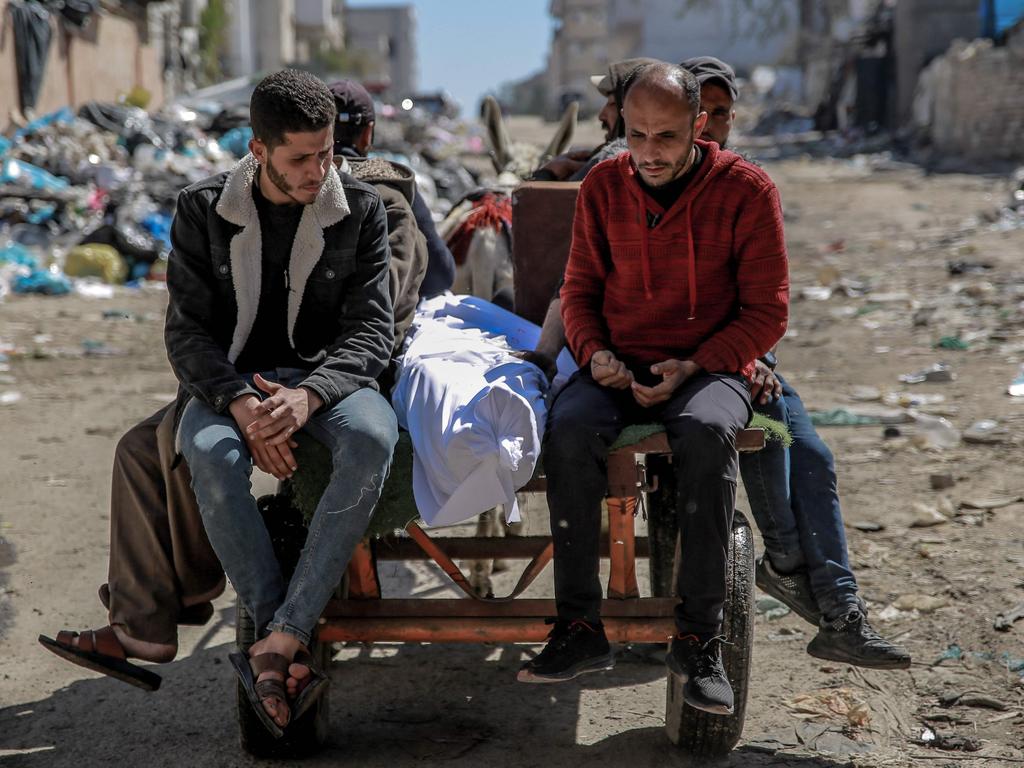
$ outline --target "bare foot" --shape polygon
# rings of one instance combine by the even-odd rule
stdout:
[[[253,644],[249,652],[250,658],[266,653],[276,653],[288,659],[294,658],[295,654],[301,646],[298,638],[287,633],[273,632],[265,638]],[[272,696],[262,700],[262,704],[265,710],[279,727],[286,727],[290,719],[290,709],[287,702]],[[259,675],[257,682],[265,680],[275,679],[284,681],[290,697],[292,686],[288,686],[283,675],[278,672],[268,670]],[[290,681],[294,669],[298,667],[308,670],[300,665],[292,664],[288,671]]]

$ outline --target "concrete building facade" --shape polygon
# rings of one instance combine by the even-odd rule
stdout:
[[[418,60],[416,36],[416,17],[413,5],[394,6],[371,6],[349,7],[345,9],[345,47],[365,63],[364,81],[384,85],[392,97],[400,98],[416,92],[418,85]]]

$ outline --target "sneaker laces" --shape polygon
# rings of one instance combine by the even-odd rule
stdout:
[[[869,623],[865,614],[858,609],[854,608],[849,611],[833,623],[833,627],[837,630],[841,631],[849,627],[855,631],[866,640],[884,640]]]
[[[556,618],[546,618],[544,623],[554,625],[547,637],[550,642],[552,648],[557,648],[562,649],[571,638],[575,636],[584,629],[592,633],[596,633],[597,629],[589,623],[581,619],[563,620]]]
[[[734,644],[726,640],[725,635],[717,635],[702,643],[695,634],[679,634],[676,639],[683,640],[692,639],[700,648],[700,653],[696,655],[694,663],[694,674],[698,677],[707,677],[716,667],[721,665],[721,655],[715,652],[721,645],[733,646]]]

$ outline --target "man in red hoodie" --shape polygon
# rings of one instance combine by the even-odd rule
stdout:
[[[788,274],[780,204],[776,187],[762,170],[714,143],[697,140],[708,117],[700,111],[700,88],[693,75],[677,66],[658,62],[636,71],[622,107],[629,152],[595,166],[582,184],[576,208],[573,241],[561,295],[567,340],[580,368],[552,404],[544,445],[555,553],[555,584],[558,619],[544,650],[520,670],[520,681],[552,682],[611,667],[614,661],[600,619],[599,545],[600,503],[607,487],[606,452],[625,425],[657,421],[665,425],[676,460],[683,564],[678,579],[677,633],[666,661],[683,682],[688,704],[716,714],[732,713],[734,697],[721,663],[720,638],[728,545],[734,507],[737,470],[736,435],[751,416],[748,380],[756,359],[782,338],[788,318]]]

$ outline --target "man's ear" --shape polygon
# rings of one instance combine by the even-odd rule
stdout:
[[[355,149],[362,155],[366,155],[372,146],[375,125],[375,121],[370,121],[363,127],[358,136],[355,145]]]
[[[702,134],[708,120],[709,116],[706,111],[700,111],[694,122],[694,127],[693,134],[695,138]]]
[[[258,139],[252,137],[248,144],[249,151],[253,154],[261,165],[266,163],[267,150],[266,145]]]

